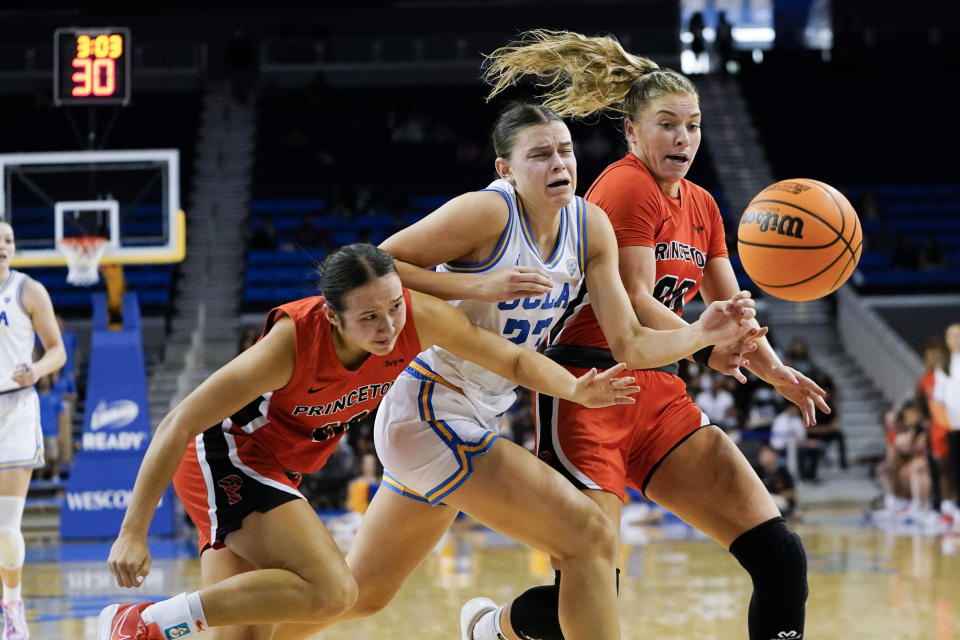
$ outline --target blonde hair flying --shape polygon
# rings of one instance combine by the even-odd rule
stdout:
[[[537,86],[547,89],[540,97],[544,105],[563,117],[584,117],[600,112],[611,111],[630,118],[653,98],[672,93],[697,95],[696,90],[687,78],[674,71],[660,68],[654,61],[627,52],[616,39],[610,36],[589,37],[575,32],[538,29],[523,33],[520,39],[497,49],[486,57],[483,79],[492,86],[486,100],[491,99],[527,75],[537,76]]]

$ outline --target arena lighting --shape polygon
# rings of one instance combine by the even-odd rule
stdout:
[[[732,27],[732,35],[735,42],[758,44],[771,43],[775,40],[775,30],[770,27]],[[703,30],[704,39],[709,42],[713,42],[715,38],[715,33],[714,29],[708,27]],[[693,39],[692,33],[688,31],[681,32],[681,41],[686,44],[692,43]]]

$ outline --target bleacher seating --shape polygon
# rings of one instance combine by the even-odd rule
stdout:
[[[486,105],[480,87],[443,86],[443,101],[428,101],[422,88],[391,89],[389,107],[384,107],[379,89],[337,89],[334,101],[328,88],[318,85],[301,89],[272,88],[262,94],[259,105],[257,151],[249,231],[254,235],[269,218],[275,234],[272,251],[255,246],[247,254],[242,305],[249,311],[258,310],[315,292],[312,270],[331,248],[357,241],[378,243],[442,205],[455,195],[485,186],[493,177],[494,156],[488,136],[500,105]],[[582,194],[605,166],[621,157],[625,151],[620,123],[603,118],[587,122],[568,122],[578,153],[578,192]],[[689,178],[714,193],[723,213],[727,209],[704,142]],[[302,246],[296,239],[296,230],[307,216],[325,237],[319,248]],[[362,212],[354,210],[354,194],[367,190],[373,203]],[[416,122],[422,138],[412,140],[399,135],[410,121]]]

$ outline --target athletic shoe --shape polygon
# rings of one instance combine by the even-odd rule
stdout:
[[[473,640],[472,634],[474,627],[480,618],[485,614],[498,608],[495,602],[488,598],[482,597],[477,597],[469,600],[463,605],[460,616],[461,636],[461,640]]]
[[[2,638],[5,640],[28,640],[29,634],[25,616],[25,608],[23,600],[22,599],[3,605],[4,630]]]
[[[163,634],[155,623],[145,624],[141,617],[142,610],[154,603],[148,602],[135,605],[126,605],[112,604],[101,611],[98,621],[98,633],[97,640],[165,640]]]

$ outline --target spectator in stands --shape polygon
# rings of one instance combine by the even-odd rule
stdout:
[[[917,521],[930,511],[930,475],[927,463],[927,438],[920,409],[912,402],[908,402],[900,412],[901,429],[894,443],[904,456],[905,462],[899,471],[899,481],[902,495],[904,492],[909,499],[908,515]]]
[[[820,442],[808,437],[799,409],[794,404],[789,404],[774,418],[771,428],[770,445],[781,457],[786,459],[788,468],[793,467],[794,451],[796,456],[797,470],[801,480],[816,481],[817,468],[820,454]]]
[[[936,270],[945,269],[948,265],[948,260],[945,252],[933,234],[927,234],[918,252],[917,264],[920,269],[929,270]]]
[[[260,330],[254,325],[247,325],[242,328],[238,342],[237,354],[241,353],[245,351],[256,343],[260,335]]]
[[[61,396],[54,386],[52,373],[39,379],[36,386],[39,403],[41,428],[44,439],[44,451],[45,465],[43,473],[45,478],[56,480],[60,477],[62,457],[60,444],[62,439],[60,434],[65,430],[69,430],[68,419]]]
[[[936,387],[947,383],[949,355],[944,345],[937,337],[925,343],[923,353],[927,368],[924,374],[917,383],[917,406],[927,406],[929,425],[927,432],[929,457],[928,464],[931,474],[931,491],[933,507],[939,510],[946,520],[953,522],[960,521],[960,512],[958,512],[949,455],[948,435],[950,428],[944,404],[933,397]]]
[[[517,389],[517,401],[504,415],[511,440],[529,451],[534,452],[536,435],[532,409],[533,403],[529,389]]]
[[[374,201],[373,193],[369,186],[364,184],[360,184],[356,186],[355,201],[353,209],[355,215],[363,215],[376,213],[377,209],[376,205]]]
[[[780,411],[782,406],[779,397],[776,392],[767,385],[761,383],[756,385],[750,398],[746,428],[757,430],[771,430],[773,421]]]
[[[269,217],[263,217],[259,226],[252,234],[249,247],[252,250],[272,250],[277,248],[277,234],[272,221]]]
[[[807,432],[808,437],[820,441],[822,445],[822,451],[830,442],[836,442],[838,447],[839,462],[842,469],[847,469],[848,465],[845,437],[836,412],[826,414],[818,410],[816,416],[816,424],[808,427]],[[835,395],[835,387],[831,377],[823,372],[815,370],[810,377],[828,393],[825,399],[831,407],[836,406],[837,399]]]
[[[715,52],[721,73],[730,73],[730,63],[734,61],[734,56],[732,26],[728,20],[725,11],[720,11],[718,14],[715,39]]]
[[[794,513],[796,505],[796,491],[794,479],[787,467],[781,463],[776,451],[768,445],[763,445],[760,450],[758,458],[759,463],[756,467],[758,475],[770,493],[782,515],[786,517]]]
[[[897,481],[899,469],[902,465],[904,460],[896,445],[901,426],[899,414],[895,409],[889,409],[883,413],[882,425],[884,430],[885,450],[884,460],[878,464],[875,470],[876,477],[883,490],[883,504],[877,515],[894,515],[904,508],[906,503],[898,494],[898,485]]]
[[[912,270],[917,269],[918,263],[918,249],[908,235],[898,234],[895,236],[892,262],[895,269]]]
[[[711,381],[710,386],[696,395],[695,402],[712,421],[726,431],[729,427],[726,421],[729,409],[735,408],[734,397],[725,384],[725,380],[733,381],[733,378],[726,377],[723,381],[718,373],[710,371],[709,376]]]
[[[294,233],[293,239],[296,246],[302,248],[313,248],[326,246],[329,242],[329,237],[326,231],[320,228],[316,225],[312,215],[308,213],[303,216],[299,225]]]
[[[953,487],[955,495],[960,495],[960,324],[951,324],[945,332],[945,340],[949,354],[949,360],[946,367],[947,375],[940,378],[939,383],[934,390],[934,399],[944,406],[947,421],[949,425],[949,430],[947,435],[949,454],[949,466],[952,472]]]
[[[809,354],[809,348],[807,343],[802,337],[796,336],[792,339],[790,348],[785,357],[785,361],[790,366],[808,376],[812,376],[814,371],[814,367]]]
[[[696,72],[702,72],[705,70],[702,63],[706,49],[706,43],[704,35],[705,21],[702,12],[696,11],[691,16],[688,23],[688,29],[692,37],[690,45],[690,51],[694,54],[695,64],[694,68]]]
[[[914,406],[906,405],[902,411],[889,410],[884,414],[887,448],[884,461],[877,467],[877,476],[884,491],[883,508],[874,515],[886,518],[918,519],[926,510],[929,488],[929,473],[926,467],[926,441],[919,413]]]
[[[392,129],[390,136],[391,142],[400,143],[418,144],[425,142],[426,134],[427,124],[420,114],[414,112],[407,115],[396,118],[397,123]]]
[[[66,355],[49,295],[41,283],[10,267],[16,248],[13,228],[8,222],[0,222],[0,282],[9,296],[17,296],[4,307],[0,347],[0,575],[4,624],[4,640],[25,640],[29,637],[22,594],[22,575],[25,553],[21,524],[22,515],[33,469],[44,466],[43,444],[36,393],[33,385],[41,378],[49,375],[63,366]],[[35,336],[39,336],[44,352],[37,361],[32,358]]]
[[[372,453],[368,453],[361,456],[360,474],[349,482],[347,496],[347,507],[356,513],[363,514],[366,510],[375,492],[379,489],[381,478],[381,472],[376,455]]]
[[[322,468],[309,475],[304,475],[302,481],[298,487],[314,510],[338,510],[344,508],[347,497],[348,486],[350,482],[356,475],[356,469],[359,465],[356,455],[346,439],[341,439],[334,451]]]

